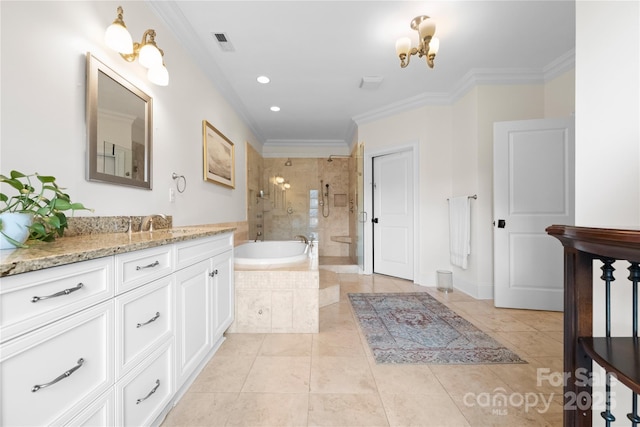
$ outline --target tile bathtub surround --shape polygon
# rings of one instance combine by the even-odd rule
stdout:
[[[315,268],[309,268],[305,262],[299,264],[305,264],[305,268],[300,267],[290,270],[285,267],[277,269],[238,269],[234,272],[235,278],[235,320],[228,330],[233,332],[250,333],[314,333],[318,331],[319,323],[319,271]]]
[[[434,289],[417,286],[407,281],[384,276],[337,273],[343,292],[426,292],[527,360],[528,365],[376,365],[349,304],[343,296],[341,302],[320,309],[320,332],[316,334],[247,334],[229,333],[226,340],[200,376],[164,421],[163,427],[182,426],[403,426],[558,426],[562,425],[562,388],[546,383],[538,384],[537,369],[550,369],[549,374],[562,372],[562,313],[493,308],[493,301],[478,301],[460,292],[444,294]],[[538,403],[532,407],[514,406],[495,408],[485,406],[479,396],[491,396],[496,393],[514,396],[513,403],[520,396],[537,397]],[[518,332],[527,332],[527,341],[518,339]],[[274,386],[285,378],[283,390]]]

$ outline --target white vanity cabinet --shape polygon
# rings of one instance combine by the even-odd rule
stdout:
[[[223,339],[222,335],[233,319],[233,233],[218,234],[100,258],[3,277],[0,289],[0,425],[9,426],[63,425],[78,426],[135,426],[158,425],[172,406],[212,356]]]
[[[191,242],[186,242],[176,245],[176,255],[177,265],[183,267],[175,272],[176,284],[176,302],[178,315],[176,321],[176,383],[178,388],[184,385],[197,369],[201,369],[204,357],[221,344],[224,332],[233,320],[233,235],[223,235]]]

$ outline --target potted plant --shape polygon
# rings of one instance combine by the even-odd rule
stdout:
[[[28,247],[23,243],[28,239],[47,241],[52,241],[57,237],[63,235],[64,231],[68,226],[65,211],[90,210],[79,203],[71,202],[69,195],[63,192],[64,188],[58,186],[55,177],[40,175],[36,173],[29,175],[13,170],[8,177],[0,174],[0,183],[4,183],[17,192],[14,196],[0,192],[0,238],[4,237],[0,243],[0,247]]]

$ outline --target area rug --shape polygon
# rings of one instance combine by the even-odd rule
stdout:
[[[426,293],[387,293],[381,294],[349,293],[349,299],[377,363],[386,364],[500,364],[527,363],[516,354],[508,349]]]

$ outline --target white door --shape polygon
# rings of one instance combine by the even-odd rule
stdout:
[[[573,119],[545,119],[523,121],[499,122],[494,125],[494,303],[498,307],[562,311],[563,304],[563,250],[560,243],[546,234],[545,228],[553,224],[573,225],[574,220],[574,142]]]
[[[414,258],[413,249],[414,243],[413,216],[414,208],[412,151],[405,151],[381,156],[373,158],[373,244],[374,249],[373,264],[373,272],[406,279],[413,280],[414,268]]]

